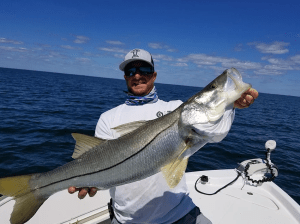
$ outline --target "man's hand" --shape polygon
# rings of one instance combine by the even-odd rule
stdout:
[[[249,107],[254,101],[258,96],[259,94],[256,89],[250,88],[248,90],[243,93],[239,99],[234,102],[234,107],[236,108],[243,109]]]
[[[78,193],[78,197],[79,199],[83,199],[87,194],[88,193],[90,197],[93,197],[97,192],[97,188],[93,187],[89,188],[76,188],[72,186],[68,188],[68,192],[71,194],[76,193],[74,192],[79,191]]]

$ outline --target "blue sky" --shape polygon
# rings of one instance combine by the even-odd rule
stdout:
[[[140,48],[147,50],[153,55],[156,70],[158,74],[157,82],[203,87],[224,70],[231,67],[237,68],[242,74],[246,82],[250,83],[260,92],[287,95],[300,96],[300,1],[263,1],[223,1],[205,0],[141,1],[133,0],[121,1],[109,0],[97,1],[87,0],[83,1],[71,0],[48,1],[26,0],[0,0],[0,67],[14,68],[114,78],[123,79],[123,74],[118,67],[126,53],[131,49]]]

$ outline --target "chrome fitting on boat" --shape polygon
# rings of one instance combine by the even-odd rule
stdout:
[[[237,169],[238,172],[241,173],[245,180],[246,180],[247,184],[254,185],[261,185],[263,182],[272,181],[278,176],[278,169],[276,165],[272,163],[270,157],[271,151],[273,151],[274,150],[276,146],[276,142],[274,140],[270,140],[266,142],[265,146],[267,151],[266,154],[266,158],[265,160],[261,159],[260,158],[247,160],[240,163],[238,168]]]

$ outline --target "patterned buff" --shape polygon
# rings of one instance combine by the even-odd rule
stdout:
[[[157,92],[155,86],[154,87],[150,93],[148,95],[144,96],[135,96],[128,92],[126,92],[128,96],[127,100],[125,102],[126,105],[133,105],[131,106],[141,105],[149,103],[154,103],[158,101],[158,97]]]

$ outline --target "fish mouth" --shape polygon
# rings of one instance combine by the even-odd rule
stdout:
[[[234,68],[233,68],[226,70],[226,74],[225,72],[226,77],[225,82],[221,91],[217,94],[218,96],[211,102],[211,106],[209,110],[206,111],[206,116],[209,121],[213,122],[217,120],[222,116],[225,111],[227,106],[233,105],[234,102],[241,97],[242,94],[251,87],[251,85],[247,83],[243,82],[241,74]]]
[[[250,88],[251,88],[251,84],[250,84],[243,82],[241,74],[234,68],[232,68],[227,70],[227,80],[224,86],[224,92],[226,92],[227,97],[227,101],[228,103],[232,103],[241,97],[241,96],[244,92]]]

